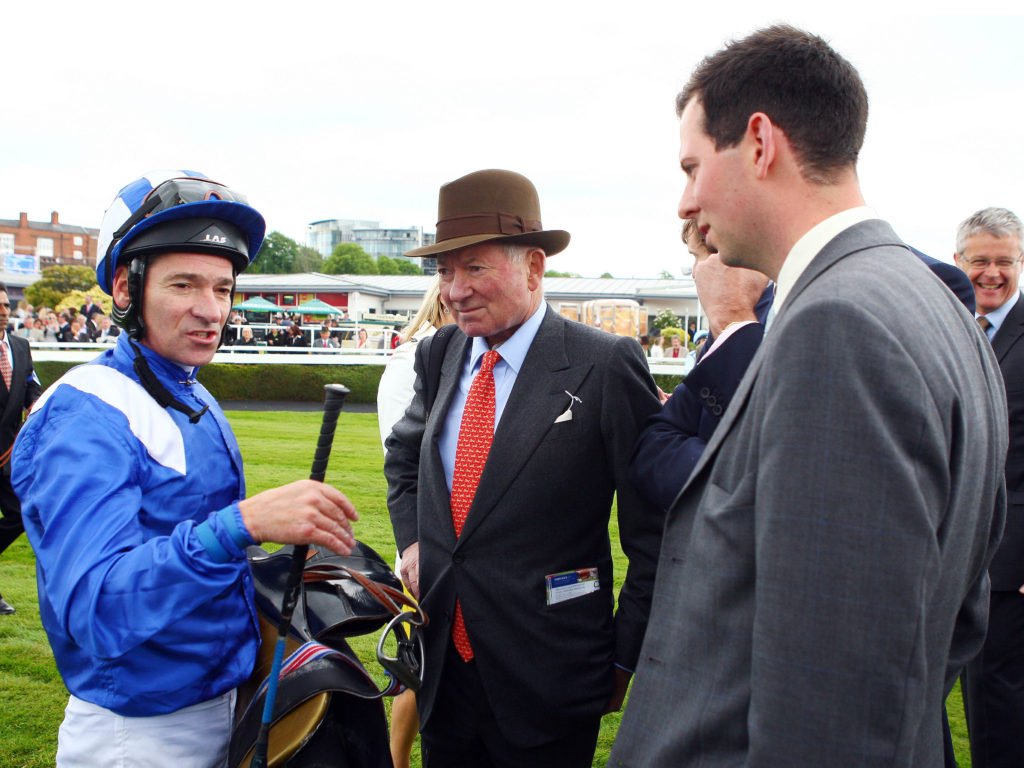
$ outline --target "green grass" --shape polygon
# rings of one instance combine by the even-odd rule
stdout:
[[[5,768],[40,768],[53,765],[57,731],[68,695],[57,673],[49,647],[39,621],[35,592],[34,557],[23,536],[0,559],[0,590],[18,609],[14,616],[0,617],[0,767]],[[375,414],[341,413],[326,481],[339,486],[355,503],[362,517],[356,525],[357,536],[389,561],[394,557],[394,546],[385,503],[386,487],[382,472],[383,457]],[[246,474],[249,494],[308,476],[321,417],[317,412],[229,412],[229,416],[246,459]],[[949,711],[957,758],[962,767],[971,765],[958,687],[950,697]],[[604,766],[622,715],[617,714],[604,717],[594,766]],[[376,637],[367,635],[353,643],[363,660],[371,659]],[[625,560],[618,548],[614,521],[612,531],[616,561],[616,589],[625,571]],[[418,747],[414,752],[413,766],[419,766]],[[376,665],[367,663],[373,673]]]

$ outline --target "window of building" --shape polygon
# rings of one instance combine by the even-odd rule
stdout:
[[[36,248],[35,255],[38,257],[53,257],[54,253],[53,246],[53,238],[47,238],[39,237],[36,241]]]
[[[82,245],[83,244],[83,240],[81,236],[74,236],[73,241],[74,246],[78,247]]]
[[[73,255],[74,259],[78,260],[82,260],[83,256],[83,255],[82,251],[78,250],[74,250]]]
[[[0,233],[0,255],[13,254],[14,252],[14,246],[15,240],[13,234],[6,234]]]

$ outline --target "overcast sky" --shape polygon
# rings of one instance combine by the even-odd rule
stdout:
[[[964,7],[962,3],[927,3],[930,13],[884,14],[902,3],[858,3],[855,16],[820,12],[825,3],[708,3],[708,12],[692,2],[444,2],[281,2],[107,2],[5,3],[2,42],[4,86],[0,96],[0,217],[49,221],[50,210],[59,210],[62,222],[97,227],[116,190],[149,169],[192,167],[243,192],[267,218],[268,226],[304,243],[306,223],[325,218],[366,218],[390,226],[435,226],[437,186],[473,170],[492,167],[513,169],[529,176],[539,188],[545,227],[570,230],[573,244],[548,267],[589,276],[650,277],[666,269],[678,275],[687,261],[679,241],[676,207],[684,179],[677,166],[678,128],[672,100],[697,62],[727,41],[775,21],[793,22],[823,36],[859,69],[870,95],[870,119],[859,171],[866,198],[908,242],[941,259],[951,260],[956,224],[978,208],[999,204],[1024,216],[1024,16],[942,15],[935,9]],[[1012,3],[973,2],[969,8],[1007,12]]]

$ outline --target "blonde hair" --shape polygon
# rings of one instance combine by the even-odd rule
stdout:
[[[400,343],[408,342],[414,335],[427,325],[432,325],[435,329],[442,327],[446,322],[450,322],[451,318],[440,297],[439,286],[439,279],[435,279],[428,290],[416,314],[410,322],[403,330],[399,338]]]

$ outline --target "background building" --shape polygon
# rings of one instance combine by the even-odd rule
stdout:
[[[342,219],[330,219],[313,222],[307,225],[307,246],[313,248],[325,259],[329,257],[337,245],[344,242],[354,242],[354,229],[371,228],[378,226],[378,222],[370,221]]]
[[[334,275],[311,273],[283,275],[242,273],[238,277],[236,303],[255,296],[261,296],[286,309],[293,309],[303,302],[317,298],[344,311],[346,319],[355,322],[378,321],[389,322],[400,328],[418,309],[434,278],[424,275]],[[546,277],[544,281],[544,297],[556,312],[575,320],[595,325],[599,320],[605,330],[633,336],[646,332],[657,313],[667,310],[679,317],[685,326],[691,319],[704,329],[707,323],[700,308],[692,279],[638,279],[566,278]]]
[[[307,245],[320,253],[323,258],[328,258],[338,244],[347,242],[358,244],[375,259],[382,255],[390,258],[410,261],[422,267],[425,274],[434,274],[436,270],[436,259],[411,260],[405,258],[403,254],[412,249],[434,244],[436,234],[425,232],[422,227],[391,228],[381,227],[379,222],[343,219],[332,219],[313,222],[307,226]]]
[[[52,211],[49,222],[29,221],[27,213],[21,212],[17,220],[0,219],[0,278],[11,288],[10,297],[14,300],[22,298],[22,289],[36,279],[43,268],[56,265],[68,265],[95,266],[98,238],[98,229],[60,223],[58,211]]]

